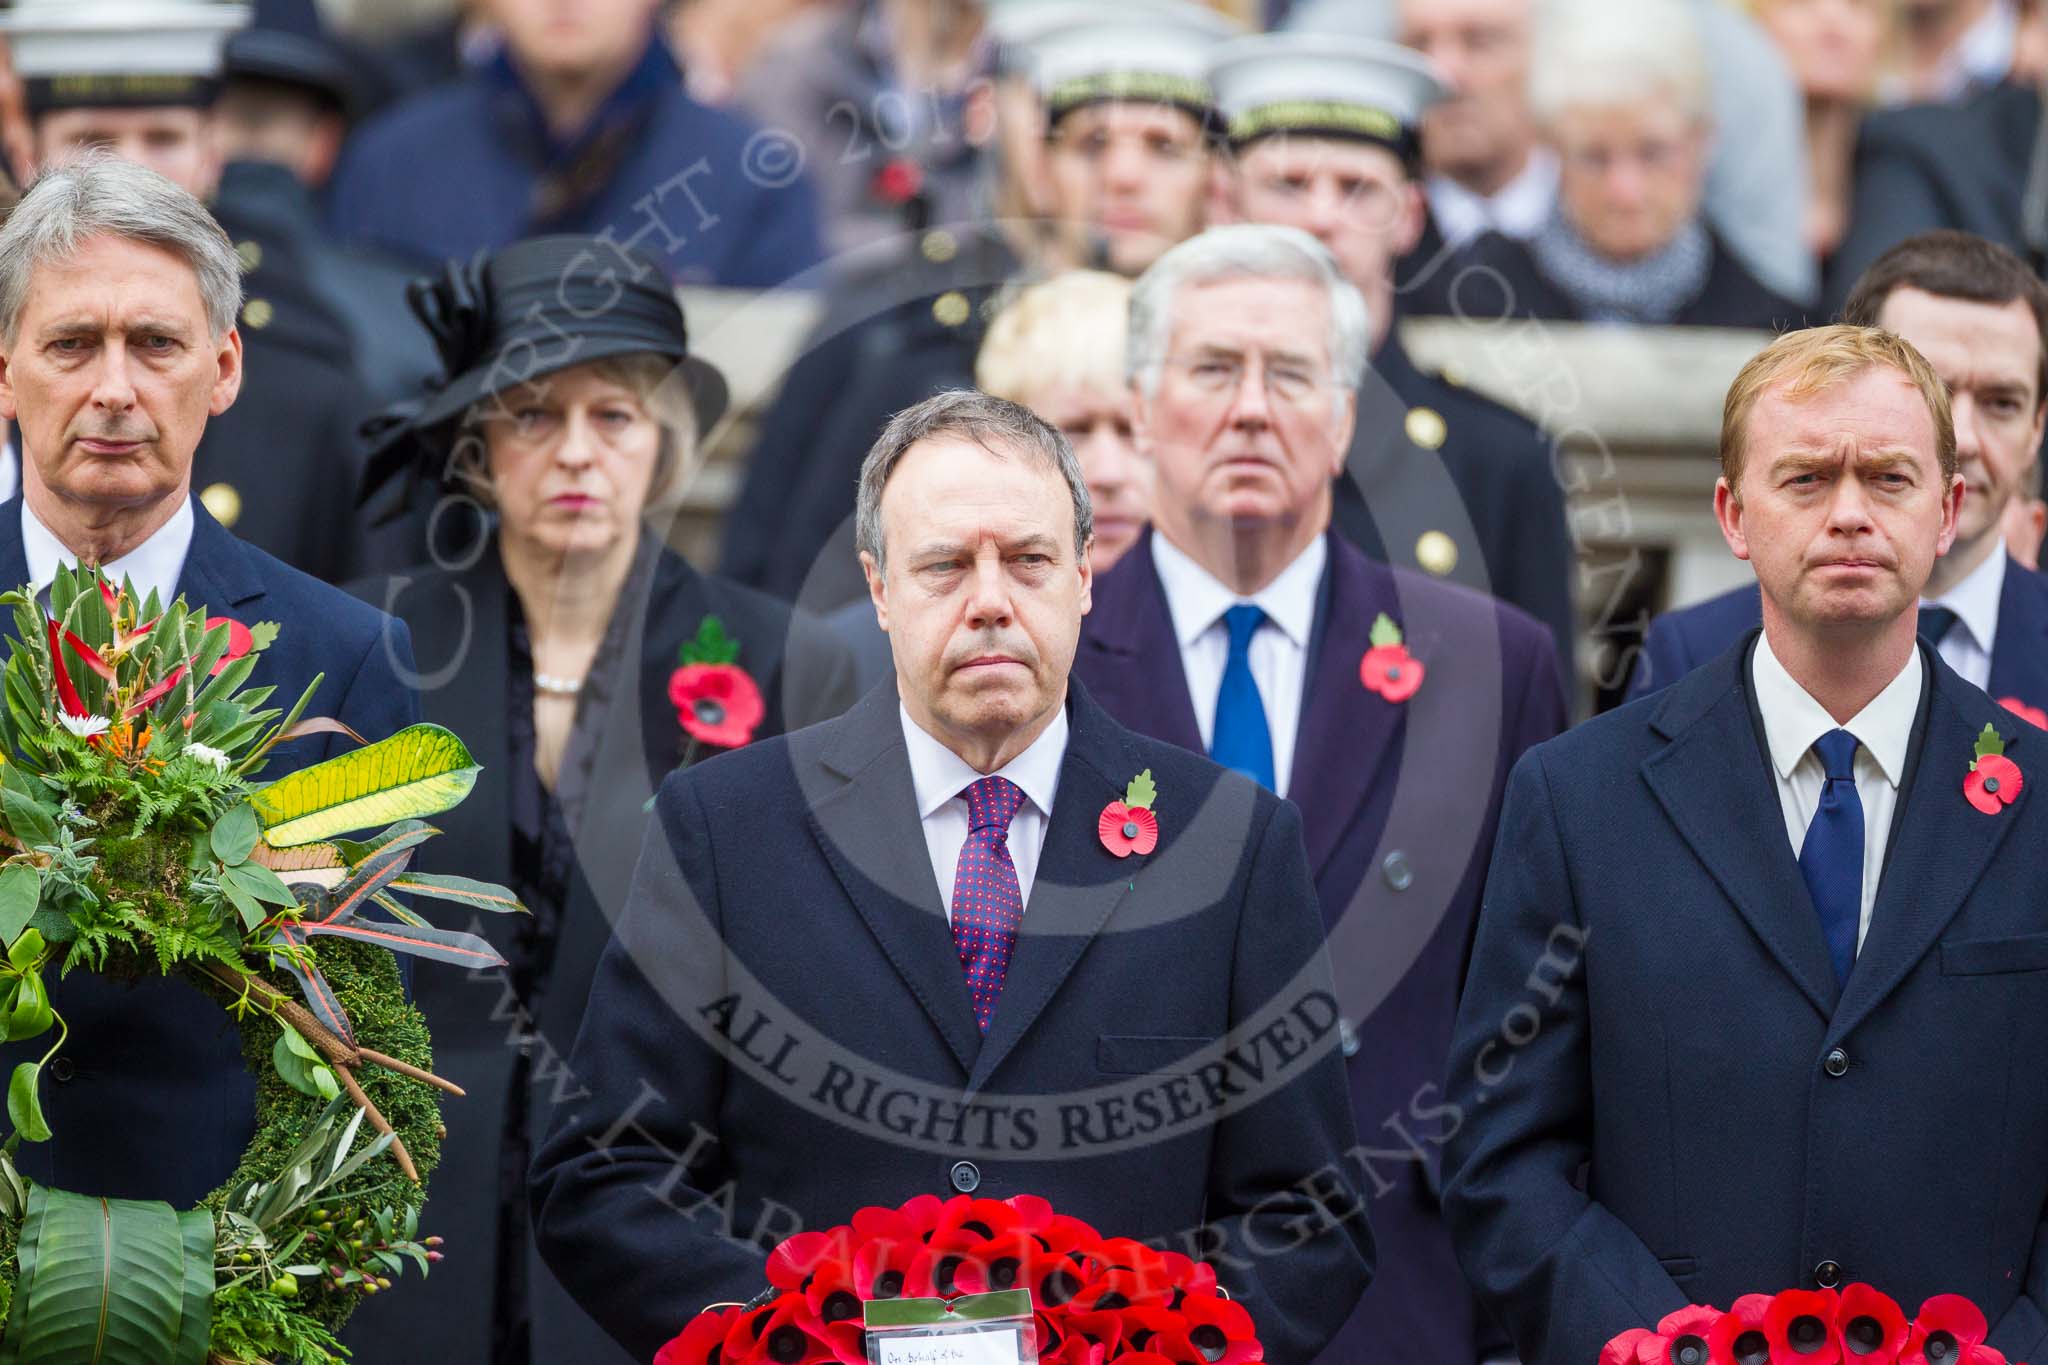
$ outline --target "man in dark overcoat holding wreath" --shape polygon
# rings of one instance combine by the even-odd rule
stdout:
[[[409,635],[378,612],[230,535],[191,493],[193,453],[208,420],[232,406],[242,386],[241,271],[230,238],[192,195],[151,170],[97,153],[46,170],[0,229],[0,415],[16,423],[22,450],[23,494],[0,507],[0,584],[47,586],[62,563],[97,565],[115,578],[246,623],[274,621],[282,628],[248,682],[294,700],[319,677],[307,714],[333,716],[374,741],[417,719]],[[80,971],[52,986],[52,1001],[71,1026],[64,1048],[43,1068],[43,1106],[54,1140],[20,1147],[16,1163],[31,1179],[81,1193],[192,1204],[231,1175],[253,1131],[254,1081],[244,1068],[238,1035],[217,1004],[182,982],[153,976],[129,986]],[[333,734],[282,745],[263,774],[272,778],[353,746]],[[0,1066],[40,1057],[45,1041],[0,1048]]]

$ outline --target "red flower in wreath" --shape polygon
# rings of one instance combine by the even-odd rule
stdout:
[[[2048,710],[2030,705],[2017,696],[2010,696],[1999,699],[1999,704],[2018,716],[2039,728],[2048,729]]]
[[[727,1331],[717,1365],[836,1365],[836,1353],[801,1295],[786,1294],[764,1307],[746,1313],[734,1320]]]
[[[692,739],[715,747],[734,748],[747,745],[765,714],[765,704],[753,679],[734,664],[689,664],[674,670],[669,681],[669,698],[676,707],[680,725]]]
[[[1769,1341],[1765,1334],[1765,1320],[1773,1302],[1772,1295],[1752,1294],[1737,1298],[1727,1312],[1721,1315],[1707,1335],[1711,1365],[1764,1365],[1770,1358]]]
[[[726,1308],[709,1310],[692,1319],[678,1336],[664,1345],[654,1359],[653,1365],[705,1365],[721,1358],[725,1341],[730,1330],[746,1311],[742,1306],[734,1305]]]
[[[1972,1301],[1960,1295],[1948,1294],[1928,1298],[1911,1326],[1900,1365],[2002,1365],[2002,1354],[1984,1345],[1989,1328],[1984,1314]]]
[[[254,645],[253,635],[249,627],[238,621],[224,617],[208,617],[204,625],[209,629],[226,624],[229,630],[229,643],[227,649],[210,670],[209,676],[217,676],[232,662],[248,654]]]
[[[1407,702],[1421,686],[1426,670],[1423,664],[1411,655],[1403,642],[1403,633],[1387,614],[1380,613],[1370,631],[1371,646],[1362,658],[1360,668],[1361,680],[1366,689],[1395,704]]]
[[[1118,858],[1128,857],[1134,852],[1144,856],[1153,852],[1157,845],[1159,834],[1158,820],[1151,807],[1156,797],[1156,789],[1148,768],[1129,783],[1123,800],[1113,800],[1105,806],[1098,820],[1098,835],[1105,848]]]
[[[1637,1365],[1639,1349],[1647,1344],[1654,1350],[1662,1340],[1659,1334],[1649,1329],[1637,1327],[1624,1330],[1609,1341],[1602,1349],[1598,1358],[1598,1365]]]
[[[1840,1358],[1840,1347],[1834,1331],[1839,1297],[1832,1289],[1786,1290],[1775,1297],[1764,1318],[1764,1332],[1769,1342],[1771,1365],[1833,1365]]]
[[[1890,1297],[1862,1282],[1844,1288],[1837,1312],[1837,1328],[1844,1360],[1849,1365],[1893,1365],[1907,1344],[1910,1329],[1901,1309]]]

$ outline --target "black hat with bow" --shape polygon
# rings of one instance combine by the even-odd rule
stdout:
[[[686,385],[700,435],[708,432],[727,409],[728,388],[721,372],[690,352],[684,313],[661,263],[651,255],[588,236],[562,235],[528,239],[411,283],[409,304],[433,338],[442,362],[442,377],[424,395],[396,405],[363,424],[372,447],[363,487],[365,498],[402,471],[443,479],[460,420],[474,405],[575,366],[627,355],[656,354],[676,361],[674,381]]]

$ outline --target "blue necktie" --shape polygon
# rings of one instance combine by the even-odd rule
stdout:
[[[1218,695],[1209,756],[1220,765],[1242,772],[1270,790],[1276,790],[1272,744],[1264,706],[1250,667],[1249,648],[1256,630],[1266,618],[1261,607],[1241,603],[1226,610],[1223,619],[1229,634],[1229,652]]]
[[[1817,809],[1807,831],[1798,862],[1816,911],[1839,985],[1846,983],[1854,959],[1860,918],[1864,853],[1864,814],[1852,771],[1858,740],[1846,730],[1836,729],[1820,737],[1814,745],[1827,775]]]

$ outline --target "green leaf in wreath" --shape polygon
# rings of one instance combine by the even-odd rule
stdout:
[[[17,1065],[11,1077],[8,1094],[8,1115],[18,1135],[29,1142],[42,1142],[50,1139],[51,1133],[41,1109],[37,1088],[40,1062],[24,1062]]]
[[[29,975],[21,978],[5,1021],[5,1034],[7,1042],[19,1042],[34,1038],[46,1032],[54,1022],[54,1014],[48,999],[47,989],[39,976]]]
[[[57,838],[54,820],[43,807],[11,788],[0,789],[0,812],[3,812],[8,831],[24,846],[33,848],[56,843]]]
[[[38,905],[29,923],[29,927],[39,932],[48,944],[54,945],[72,943],[77,937],[76,923],[64,912],[48,904]]]
[[[23,1264],[0,1358],[0,1365],[24,1365],[39,1361],[94,1362],[150,1361],[155,1365],[204,1365],[209,1337],[214,1244],[212,1216],[203,1209],[181,1214],[164,1203],[89,1197],[37,1186],[32,1189],[21,1236],[35,1251]]]
[[[219,884],[222,893],[235,908],[247,931],[254,932],[270,915],[258,900],[233,880],[224,875]]]
[[[12,945],[36,913],[41,893],[41,875],[33,866],[17,862],[0,869],[0,945]]]
[[[296,906],[298,901],[291,888],[268,868],[252,862],[228,868],[223,874],[223,881],[230,881],[249,896],[263,903],[288,909]]]
[[[46,948],[45,940],[38,930],[31,926],[24,929],[8,950],[8,963],[16,972],[27,974],[37,969]]]
[[[502,886],[461,877],[413,872],[408,871],[388,884],[389,890],[457,902],[476,909],[499,913],[530,913],[510,890]]]
[[[479,767],[459,738],[441,726],[419,723],[388,738],[293,773],[256,792],[250,799],[262,824],[266,843],[279,848],[319,841],[374,826],[435,814],[458,805],[473,787]]]
[[[255,810],[246,802],[238,802],[217,820],[211,831],[210,845],[215,857],[225,865],[232,866],[246,862],[261,836],[262,830]]]
[[[288,1085],[306,1095],[332,1100],[339,1094],[338,1081],[317,1051],[289,1026],[285,1026],[273,1047],[272,1062],[279,1075]]]

